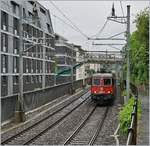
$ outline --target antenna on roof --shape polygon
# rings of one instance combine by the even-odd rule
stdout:
[[[112,9],[112,16],[116,17],[115,16],[115,11],[114,4],[113,2]]]

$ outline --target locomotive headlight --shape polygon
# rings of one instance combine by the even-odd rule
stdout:
[[[111,93],[111,91],[106,92],[109,93]]]
[[[96,93],[96,91],[93,92]]]

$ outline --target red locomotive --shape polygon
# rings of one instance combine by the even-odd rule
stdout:
[[[97,73],[99,74],[94,74],[92,78],[91,92],[91,96],[92,100],[93,100],[101,104],[102,102],[102,104],[106,102],[110,101],[110,103],[113,103],[115,96],[116,91],[115,80],[115,76],[111,73]]]

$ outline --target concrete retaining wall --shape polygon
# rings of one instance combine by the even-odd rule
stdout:
[[[24,93],[24,102],[25,112],[32,110],[41,106],[57,98],[65,95],[70,93],[70,91],[71,83],[67,83],[59,85],[56,86],[43,89],[41,89],[34,91]],[[8,120],[13,118],[14,116],[15,111],[16,107],[17,99],[17,95],[13,95],[15,96],[9,96],[1,98],[1,122],[4,122]],[[83,84],[83,80],[79,80],[74,82],[74,89],[77,89],[82,88]],[[89,84],[89,79],[86,79],[86,84]]]

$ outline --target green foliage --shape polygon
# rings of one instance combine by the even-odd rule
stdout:
[[[122,96],[126,96],[127,94],[125,89],[122,93]]]
[[[128,133],[128,129],[130,125],[131,121],[131,114],[133,110],[134,101],[134,97],[131,97],[128,101],[128,103],[124,105],[122,109],[119,113],[119,119],[120,125],[120,129],[123,134],[127,134]],[[141,116],[142,109],[141,106],[141,102],[142,101],[138,100],[138,120]]]
[[[130,60],[131,66],[130,64],[131,76],[131,81],[138,85],[139,84],[146,84],[148,83],[149,61],[149,10],[150,9],[146,8],[137,15],[135,19],[134,23],[136,23],[136,26],[137,30],[132,33],[130,40]],[[125,69],[124,72],[126,71],[126,67],[123,69]]]

